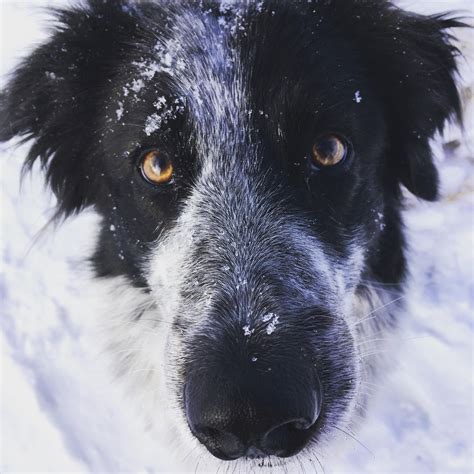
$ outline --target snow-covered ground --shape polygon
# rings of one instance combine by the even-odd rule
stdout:
[[[1,306],[0,472],[153,472],[171,470],[175,462],[146,436],[128,404],[111,378],[94,341],[94,316],[88,296],[90,287],[83,259],[93,244],[97,218],[91,212],[72,219],[56,230],[39,233],[52,214],[54,201],[44,186],[38,170],[24,180],[20,191],[20,169],[26,148],[0,147],[1,179],[1,267],[0,288]],[[474,250],[474,120],[472,63],[474,38],[469,30],[462,35],[462,47],[468,58],[462,62],[466,121],[464,133],[455,126],[435,142],[443,185],[443,200],[432,205],[409,199],[406,219],[411,247],[412,279],[407,296],[409,312],[400,342],[400,351],[393,371],[380,387],[374,387],[375,395],[368,417],[357,437],[368,449],[353,441],[350,450],[336,458],[322,459],[326,472],[420,473],[425,472],[473,472],[473,422]],[[35,7],[67,3],[63,0],[0,0],[1,84],[5,82],[5,74],[34,43],[44,37],[44,13]],[[474,13],[469,0],[403,1],[398,2],[406,7],[423,12],[462,9],[470,15]]]

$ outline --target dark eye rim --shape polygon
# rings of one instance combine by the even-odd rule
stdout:
[[[352,160],[353,154],[353,146],[351,141],[343,134],[339,132],[330,130],[318,134],[312,142],[310,150],[308,154],[307,159],[309,166],[310,170],[314,172],[337,173],[348,166]],[[343,158],[336,164],[331,166],[317,165],[312,158],[312,148],[317,141],[322,138],[328,136],[334,136],[338,139],[344,144],[345,148],[345,153]]]
[[[137,163],[137,169],[143,181],[149,185],[156,189],[161,189],[169,187],[174,186],[175,182],[175,166],[172,159],[170,158],[170,154],[165,148],[157,147],[149,147],[139,152]],[[144,160],[148,154],[152,152],[159,152],[165,154],[173,167],[173,174],[170,180],[166,182],[161,183],[157,183],[149,179],[143,169]]]

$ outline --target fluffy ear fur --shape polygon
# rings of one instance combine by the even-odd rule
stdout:
[[[358,43],[362,56],[382,100],[387,106],[387,114],[390,127],[390,159],[401,183],[418,197],[432,201],[438,197],[438,174],[434,164],[429,142],[436,131],[441,131],[449,118],[461,119],[461,106],[455,78],[457,74],[456,57],[460,51],[452,44],[454,39],[449,32],[452,28],[467,26],[459,21],[445,15],[425,16],[408,13],[382,0],[370,0],[363,2],[337,1],[341,10],[352,39]],[[351,19],[348,27],[346,18]]]
[[[58,199],[58,213],[66,216],[94,203],[97,169],[100,163],[92,154],[99,149],[101,127],[97,112],[104,101],[104,85],[114,76],[114,69],[127,57],[127,53],[140,36],[135,15],[140,14],[119,0],[90,0],[86,6],[70,10],[55,10],[56,22],[50,41],[38,48],[20,64],[0,98],[0,140],[5,141],[20,135],[24,141],[32,140],[32,146],[25,163],[29,168],[38,158],[46,171],[48,180]]]

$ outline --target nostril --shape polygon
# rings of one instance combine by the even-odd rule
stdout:
[[[204,444],[211,453],[222,460],[234,460],[242,456],[246,450],[242,443],[234,434],[211,427],[199,426],[195,426],[194,430],[194,434],[200,442]]]
[[[262,441],[262,448],[268,453],[283,457],[288,457],[293,455],[300,451],[307,443],[312,435],[313,430],[312,429],[316,423],[315,421],[303,418],[289,421],[270,430],[265,436]]]

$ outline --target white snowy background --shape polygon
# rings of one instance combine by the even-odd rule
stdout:
[[[0,395],[0,472],[165,472],[177,464],[156,443],[144,436],[141,425],[109,374],[95,343],[93,303],[88,298],[90,286],[83,258],[92,249],[98,218],[90,212],[68,221],[61,227],[40,232],[51,216],[54,203],[38,169],[24,180],[20,190],[20,170],[27,147],[14,148],[11,143],[0,147],[1,190],[0,335],[1,362]],[[473,472],[473,347],[474,325],[474,143],[472,94],[474,89],[472,68],[474,36],[469,30],[461,34],[461,46],[466,56],[461,62],[465,108],[465,131],[453,126],[434,143],[442,179],[443,197],[440,203],[428,204],[409,198],[405,217],[408,229],[412,278],[407,294],[408,314],[400,339],[392,373],[377,387],[367,419],[357,437],[366,448],[353,441],[348,452],[323,460],[326,472],[423,473]],[[0,0],[1,57],[0,86],[6,82],[8,71],[36,44],[47,36],[45,5],[68,4],[65,0]],[[416,1],[402,0],[399,4],[413,10],[429,13],[458,8],[471,17],[474,13],[470,0]]]

